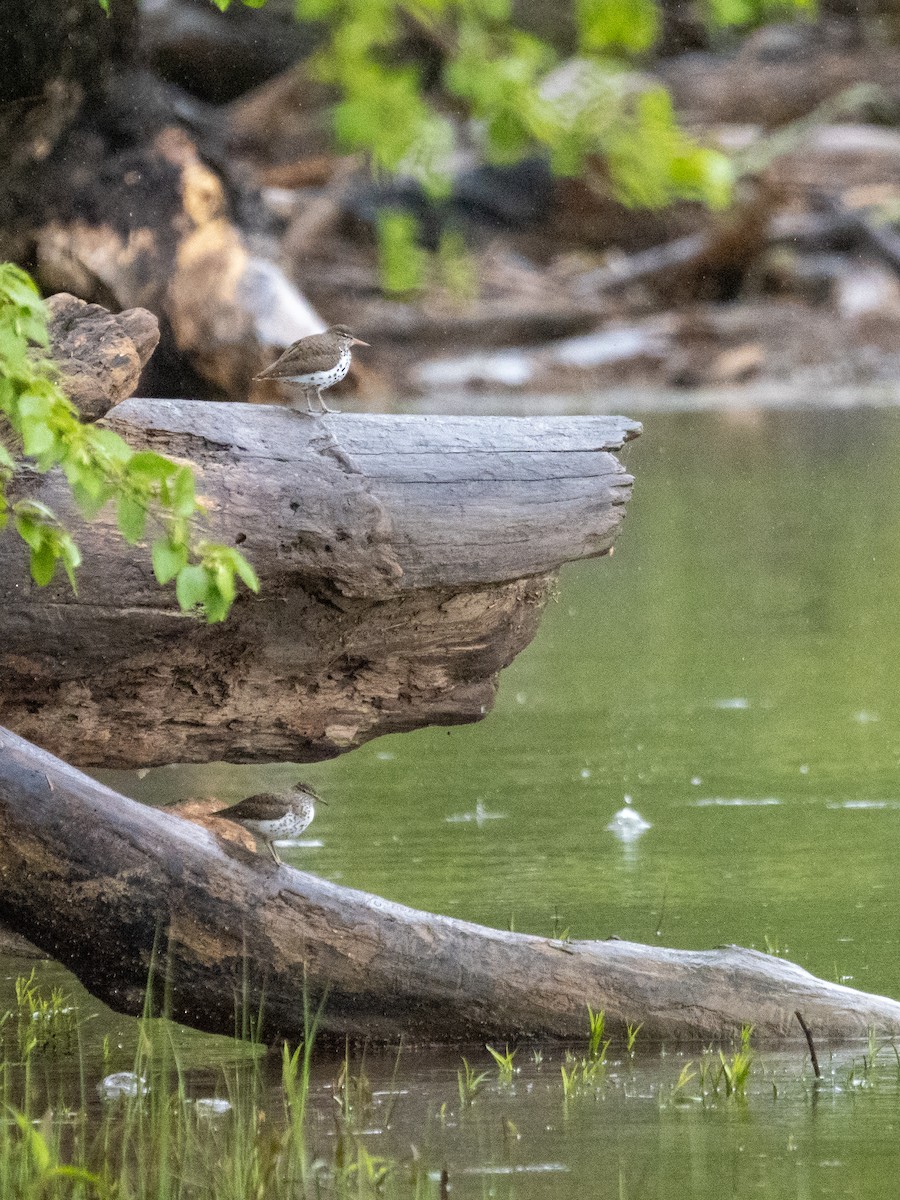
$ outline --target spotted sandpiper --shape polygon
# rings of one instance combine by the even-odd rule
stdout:
[[[258,841],[266,844],[276,863],[281,862],[274,845],[275,839],[298,836],[311,824],[315,814],[315,803],[325,803],[308,785],[298,781],[290,791],[279,793],[262,793],[250,796],[234,805],[217,811],[209,815],[233,821],[251,833]]]
[[[328,408],[322,398],[321,391],[343,379],[349,370],[351,359],[351,345],[370,345],[359,339],[344,325],[336,325],[321,333],[302,338],[290,345],[275,362],[255,376],[255,380],[273,380],[300,385],[304,390],[307,412],[311,415],[318,415],[311,406],[310,391],[315,389],[322,413],[335,411]]]

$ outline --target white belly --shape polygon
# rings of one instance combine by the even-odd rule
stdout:
[[[285,377],[289,382],[319,388],[327,388],[340,381],[348,374],[351,358],[350,349],[343,351],[336,365],[328,371],[321,371],[305,374]]]

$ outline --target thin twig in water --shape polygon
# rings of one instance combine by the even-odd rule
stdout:
[[[817,1079],[821,1078],[821,1072],[811,1031],[800,1011],[796,1010],[795,1015],[805,1035],[815,1076]]]

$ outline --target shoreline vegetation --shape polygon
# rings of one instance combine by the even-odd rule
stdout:
[[[259,1013],[235,1014],[242,1031],[232,1038],[184,1037],[168,1018],[139,1017],[125,1037],[100,1033],[60,984],[45,985],[41,965],[15,980],[15,1005],[1,1015],[0,1097],[6,1114],[0,1125],[0,1189],[5,1196],[63,1200],[304,1200],[371,1200],[380,1197],[441,1200],[467,1177],[528,1170],[528,1151],[518,1130],[531,1106],[550,1120],[570,1121],[653,1081],[648,1099],[662,1122],[698,1111],[715,1122],[781,1106],[794,1122],[821,1102],[854,1104],[853,1091],[894,1097],[900,1094],[900,1050],[895,1042],[870,1035],[813,1074],[805,1055],[774,1056],[755,1050],[750,1026],[731,1045],[673,1051],[630,1028],[625,1039],[606,1036],[603,1013],[585,1009],[583,1041],[554,1049],[534,1044],[472,1046],[455,1058],[439,1050],[398,1050],[387,1057],[356,1046],[333,1054],[315,1049],[317,1014],[307,1011],[308,1033],[300,1042],[267,1051],[251,1033]],[[461,1160],[454,1144],[460,1131],[503,1108],[514,1113],[515,1123],[507,1115],[500,1153],[482,1150],[480,1160]],[[407,1059],[421,1073],[424,1059],[433,1061],[434,1078],[426,1111],[406,1087]]]

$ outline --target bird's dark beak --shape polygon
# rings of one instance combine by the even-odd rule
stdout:
[[[370,344],[365,342],[358,338],[354,337],[350,343],[352,345],[370,346]]]

